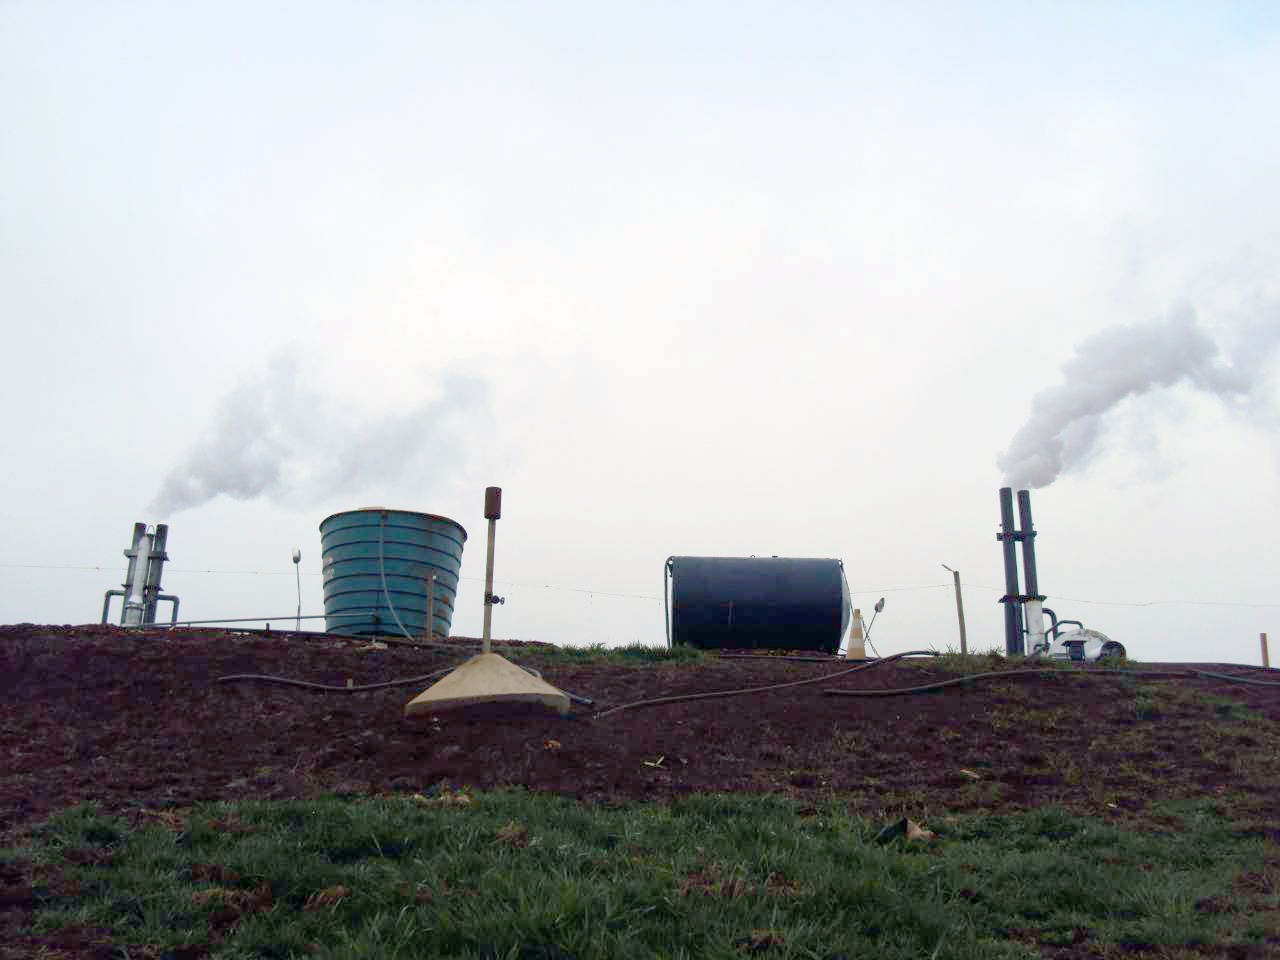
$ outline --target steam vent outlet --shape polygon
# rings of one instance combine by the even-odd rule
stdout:
[[[327,632],[344,635],[407,635],[416,638],[429,634],[449,637],[466,532],[457,521],[438,515],[373,507],[334,514],[320,523],[324,603]]]

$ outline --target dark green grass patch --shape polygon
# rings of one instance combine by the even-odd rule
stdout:
[[[33,928],[40,935],[80,926],[105,929],[121,948],[225,957],[373,957],[617,958],[866,957],[951,960],[1036,957],[1044,947],[1158,956],[1180,948],[1262,950],[1279,900],[1265,837],[1240,831],[1200,805],[1172,807],[1184,830],[1145,835],[1050,808],[1020,815],[948,817],[927,825],[937,836],[909,842],[882,824],[850,817],[838,802],[806,816],[777,796],[691,795],[667,804],[604,810],[518,790],[480,794],[448,792],[448,805],[403,797],[211,805],[123,819],[79,807],[55,818],[2,858],[20,861],[65,892],[33,906]]]
[[[659,663],[704,663],[714,659],[713,654],[699,649],[685,646],[671,647],[633,642],[621,646],[609,647],[601,643],[577,647],[542,647],[520,652],[520,659],[524,661],[537,660],[544,663],[558,662],[579,664],[648,665]]]

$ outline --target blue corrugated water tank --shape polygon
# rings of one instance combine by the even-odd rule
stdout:
[[[428,579],[435,573],[433,633],[449,636],[466,531],[456,522],[443,516],[382,508],[367,508],[334,514],[320,523],[326,629],[332,633],[351,635],[401,634],[401,627],[415,638],[427,634]]]
[[[777,558],[670,557],[666,567],[671,579],[671,643],[707,649],[761,648],[815,650],[836,653],[851,616],[849,590],[840,559]]]

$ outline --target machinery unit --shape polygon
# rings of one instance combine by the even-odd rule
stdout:
[[[709,649],[738,649],[749,648],[814,650],[836,654],[851,618],[849,589],[840,559],[757,557],[739,558],[674,556],[667,559],[664,571],[664,595],[669,582],[668,644]]]
[[[120,623],[127,627],[154,626],[158,602],[167,601],[172,604],[171,625],[176,623],[179,601],[177,596],[160,593],[163,564],[168,558],[166,548],[168,525],[160,524],[150,531],[145,523],[135,523],[132,547],[123,552],[129,560],[123,589],[105,591],[101,623],[108,621],[111,596],[124,597]]]
[[[1017,492],[1021,530],[1015,527],[1013,515],[1013,490],[1006,487],[1000,489],[1001,529],[996,538],[1002,542],[1007,592],[999,601],[1005,605],[1006,651],[1007,655],[1046,656],[1050,658],[1094,661],[1109,658],[1123,659],[1127,655],[1124,646],[1074,620],[1058,620],[1054,612],[1044,606],[1045,596],[1039,594],[1034,545],[1036,533],[1032,523],[1029,490]],[[1025,591],[1020,594],[1016,543],[1022,544]],[[1066,625],[1073,625],[1078,629],[1062,631]],[[1046,616],[1050,622],[1049,628],[1044,627]]]
[[[1053,617],[1053,611],[1046,608],[1044,612],[1054,620],[1051,632],[1051,639],[1047,646],[1046,656],[1055,659],[1063,659],[1097,661],[1112,658],[1119,660],[1126,658],[1126,651],[1123,645],[1094,630],[1085,627],[1077,621],[1057,621]],[[1059,628],[1065,624],[1075,624],[1078,629],[1063,631]]]

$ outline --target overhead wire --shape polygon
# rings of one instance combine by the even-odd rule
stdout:
[[[1117,601],[1055,596],[1056,600],[1072,603],[1123,607],[1187,606],[1231,607],[1257,609],[1269,609],[1280,608],[1280,603],[1183,599],[1139,600]],[[494,579],[497,585],[522,587],[588,594],[594,596],[628,599],[661,600],[660,596],[600,590],[594,588]],[[296,571],[256,570],[232,570],[187,568],[170,565],[166,568],[172,573],[193,574],[258,576],[293,576]],[[18,569],[110,572],[117,567],[103,565],[40,564],[0,562],[0,569]],[[934,583],[852,591],[850,595],[856,597],[927,590],[954,590],[954,583]],[[970,581],[965,584],[966,589],[978,589],[1002,595],[1005,588]],[[481,582],[483,578],[459,576],[458,581]],[[321,577],[322,573],[309,571],[301,574],[310,577]]]

